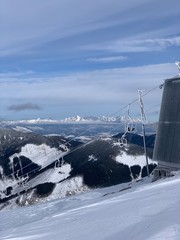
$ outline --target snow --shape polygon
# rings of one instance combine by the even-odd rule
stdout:
[[[77,140],[85,143],[91,140],[92,140],[92,138],[87,136],[80,136],[73,138]],[[72,136],[70,136],[70,137],[74,137]],[[68,137],[69,139],[69,135]]]
[[[1,124],[5,125],[21,125],[28,124],[28,128],[29,128],[34,125],[39,124],[73,124],[77,123],[86,124],[102,124],[106,123],[117,124],[125,124],[131,122],[135,123],[136,124],[141,124],[142,121],[140,119],[136,118],[130,119],[130,117],[128,116],[119,116],[115,117],[111,116],[86,116],[82,117],[78,115],[70,117],[58,120],[50,119],[40,119],[42,118],[32,119],[23,120],[13,121],[1,121]]]
[[[21,152],[20,153],[16,153],[10,156],[9,158],[12,163],[15,157],[25,156],[24,157],[28,158],[35,163],[42,166],[43,167],[45,167],[55,160],[59,159],[59,157],[63,156],[63,152],[54,148],[52,148],[45,144],[37,145],[31,144],[27,144],[21,148]],[[65,148],[67,151],[66,145]]]
[[[3,121],[1,122],[5,125],[10,125],[25,124],[51,124],[51,123],[55,124],[60,122],[59,120],[45,119],[38,118],[36,119],[23,120],[13,121]]]
[[[149,181],[142,183],[135,183],[118,185],[113,187],[91,191],[62,199],[49,202],[28,207],[13,209],[15,210],[4,210],[0,212],[0,240],[33,240],[35,239],[44,240],[54,239],[52,240],[98,240],[123,240],[127,239],[140,240],[158,240],[162,239],[171,240],[176,240],[180,239],[180,217],[179,219],[180,206],[179,202],[180,196],[180,173],[174,177],[157,181],[152,183]],[[124,186],[130,186],[131,189],[121,191]]]
[[[98,160],[93,154],[91,155],[89,155],[88,160],[89,161],[90,161],[94,162]]]
[[[79,177],[75,177],[58,184],[56,184],[56,186],[52,194],[48,197],[48,201],[54,199],[61,198],[65,197],[69,195],[75,195],[75,194],[84,192],[88,191],[88,187],[83,183],[83,179],[80,175]]]
[[[13,130],[24,133],[30,133],[33,132],[29,129],[24,127],[18,126],[17,126],[13,128]]]
[[[118,155],[116,158],[116,161],[120,163],[128,165],[130,167],[136,165],[142,166],[141,167],[141,168],[145,166],[146,166],[146,160],[144,155],[140,155],[136,156],[132,155],[127,155],[127,153],[126,152],[122,152],[122,155]],[[152,163],[157,164],[157,162],[153,161],[150,159],[148,159],[148,163],[150,164]]]
[[[60,137],[58,136],[62,137],[62,135],[60,134],[45,134],[47,135],[43,135],[49,137],[55,137],[57,136]]]
[[[28,187],[32,188],[36,186],[37,184],[41,184],[45,182],[51,182],[56,183],[55,187],[52,193],[48,196],[41,198],[34,197],[34,190],[30,191],[23,195],[19,198],[19,202],[22,204],[28,205],[32,202],[34,202],[39,203],[66,197],[67,196],[73,195],[84,192],[86,192],[90,189],[83,183],[83,178],[80,176],[65,180],[69,175],[71,169],[69,164],[64,164],[61,168],[57,168],[53,169],[47,171],[45,175],[41,174],[36,177],[28,182],[25,186],[21,186],[21,191],[23,190],[27,190]],[[11,209],[17,208],[18,205],[16,203],[17,199],[13,199],[10,203],[6,208]],[[18,192],[17,189],[12,193]]]
[[[90,123],[97,122],[95,120],[90,118],[85,118],[87,117],[84,118],[78,115],[74,117],[65,118],[64,120],[61,120],[61,122],[68,123]]]
[[[67,178],[70,174],[71,170],[71,165],[69,164],[65,164],[61,166],[63,167],[55,167],[52,169],[47,170],[45,173],[42,173],[32,179],[28,182],[28,185],[32,187],[37,186],[35,185],[40,184],[46,182],[52,182],[56,183],[62,180]]]
[[[3,198],[7,196],[5,195],[7,187],[12,186],[16,183],[18,182],[11,179],[3,177],[1,181],[0,179],[0,198]],[[3,172],[3,170],[1,166],[0,168],[0,174],[4,173]]]

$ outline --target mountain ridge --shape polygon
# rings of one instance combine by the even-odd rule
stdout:
[[[39,124],[46,123],[53,124],[58,123],[56,124],[65,123],[105,123],[117,123],[132,122],[139,123],[142,121],[139,119],[133,119],[127,116],[116,116],[118,117],[110,116],[83,116],[75,115],[77,116],[68,117],[59,120],[55,120],[48,118],[43,119],[39,118],[35,119],[19,120],[14,120],[1,121],[1,124],[7,125],[10,124]]]

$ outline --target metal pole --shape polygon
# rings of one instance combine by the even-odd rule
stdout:
[[[144,112],[144,107],[142,99],[142,94],[143,90],[138,90],[139,98],[140,109],[141,115],[142,126],[143,140],[144,150],[146,161],[147,176],[149,177],[150,176],[149,172],[148,159],[146,145],[145,133],[145,129],[144,120],[145,122],[147,118],[146,117],[145,110]]]
[[[142,123],[142,127],[143,137],[144,151],[146,159],[146,166],[147,172],[147,176],[150,177],[149,170],[148,161],[147,150],[146,146],[145,131],[145,127],[144,123]]]

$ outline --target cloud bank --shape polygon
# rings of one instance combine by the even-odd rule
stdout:
[[[99,58],[95,57],[97,58],[90,58],[86,60],[90,62],[94,62],[99,63],[97,62],[102,63],[106,63],[110,62],[121,61],[127,59],[127,57],[121,56],[108,56],[110,57],[105,57]]]
[[[23,0],[1,0],[1,6],[0,13],[1,17],[0,30],[2,37],[0,43],[0,57],[11,56],[16,56],[25,55],[37,57],[38,53],[48,53],[49,50],[60,53],[62,44],[66,46],[74,49],[84,45],[84,48],[89,45],[94,45],[98,43],[106,50],[130,52],[137,51],[151,51],[156,44],[158,50],[171,45],[179,46],[179,41],[178,37],[179,31],[178,21],[179,7],[179,0],[168,1],[140,0],[136,1],[130,0],[125,1],[121,0],[93,0],[86,2],[82,0],[68,0],[45,0],[38,1],[32,0],[28,2]],[[170,34],[177,37],[169,37]],[[149,36],[153,36],[151,40]],[[68,45],[69,41],[72,44]],[[115,44],[114,49],[112,46]]]

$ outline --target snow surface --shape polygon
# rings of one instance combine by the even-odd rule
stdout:
[[[89,161],[90,161],[94,162],[98,160],[93,154],[91,155],[89,155],[88,160]]]
[[[28,182],[28,185],[32,187],[36,186],[37,184],[41,184],[45,182],[50,182],[57,183],[62,180],[67,178],[69,176],[72,169],[70,164],[65,164],[60,167],[54,167],[53,169],[49,169],[44,173],[42,173],[32,179]]]
[[[17,126],[13,128],[13,130],[24,133],[28,133],[33,132],[29,129],[24,127],[18,126]]]
[[[57,199],[58,198],[62,198],[68,196],[73,195],[84,192],[86,192],[90,189],[84,184],[83,179],[83,178],[79,176],[80,177],[75,177],[67,180],[58,184],[56,184],[56,186],[51,195],[46,198],[48,199],[44,199],[44,201]]]
[[[141,167],[142,169],[145,165],[146,167],[146,159],[144,155],[140,155],[136,156],[129,155],[125,152],[122,152],[122,155],[118,155],[116,158],[116,161],[120,163],[128,165],[130,167],[136,165],[142,166]],[[157,164],[157,162],[153,161],[150,159],[148,159],[148,163],[150,164],[152,163]]]
[[[54,148],[52,148],[45,144],[37,145],[31,144],[27,144],[21,148],[21,152],[20,153],[16,153],[10,156],[9,158],[12,163],[15,157],[25,156],[24,157],[28,158],[35,163],[42,166],[43,167],[45,167],[55,160],[59,159],[59,157],[63,156],[63,152]],[[65,149],[67,150],[67,148],[65,145]]]
[[[0,212],[0,240],[32,240],[36,239],[43,240],[47,240],[51,239],[56,240],[113,240],[165,240],[180,240],[180,220],[179,216],[180,208],[180,173],[174,177],[157,181],[152,183],[150,181],[145,183],[135,183],[123,184],[103,189],[96,190],[70,197],[28,207],[13,209],[15,210],[4,210]],[[132,188],[127,190],[128,186]]]

